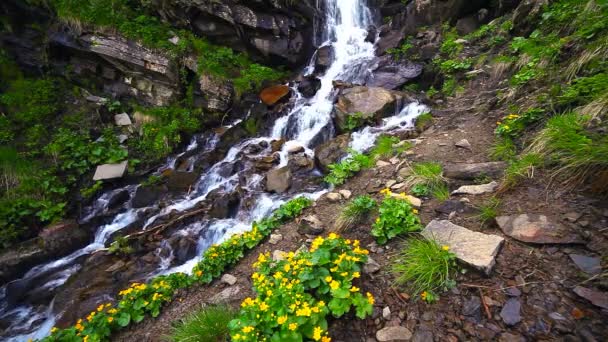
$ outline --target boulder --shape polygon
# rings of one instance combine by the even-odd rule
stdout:
[[[346,127],[347,117],[356,113],[361,121],[378,121],[383,118],[395,114],[397,104],[401,102],[404,98],[404,93],[393,91],[378,87],[372,87],[356,86],[351,88],[347,88],[341,91],[334,109],[334,114],[336,125],[341,131],[347,131]]]
[[[551,221],[545,215],[535,214],[519,214],[521,215],[503,216],[496,217],[496,221],[503,233],[515,239],[523,242],[539,244],[566,244],[585,243],[576,233],[572,232],[565,226],[559,223]]]
[[[400,326],[389,326],[377,331],[376,334],[376,340],[379,342],[406,342],[412,340],[412,334],[410,330],[404,327]]]
[[[199,87],[203,100],[202,106],[205,109],[212,112],[225,112],[232,106],[234,91],[232,83],[227,79],[206,73],[202,73],[199,79]]]
[[[425,228],[422,233],[425,238],[434,240],[441,245],[447,245],[460,261],[480,270],[488,276],[495,264],[495,259],[505,239],[495,235],[490,235],[472,231],[468,229],[454,224],[446,220],[432,220]]]
[[[408,61],[402,62],[395,62],[391,56],[387,55],[377,58],[377,59],[372,67],[372,73],[368,78],[365,85],[371,87],[379,87],[387,89],[395,89],[399,88],[409,81],[421,75],[423,69],[422,65]]]
[[[130,126],[132,123],[130,118],[128,114],[126,113],[120,113],[122,114],[117,114],[114,116],[115,124],[118,126]]]
[[[114,179],[123,177],[127,169],[128,165],[128,161],[124,161],[116,164],[105,164],[97,166],[93,179],[94,181],[101,180]]]
[[[308,98],[312,98],[317,92],[320,89],[321,85],[321,81],[317,78],[313,76],[311,76],[303,79],[298,85],[298,90],[304,97]]]
[[[304,145],[303,147],[299,142],[295,141],[291,140],[293,141],[287,141],[284,146],[285,149],[288,154],[293,154],[303,152],[305,151]]]
[[[497,182],[493,181],[493,182],[487,184],[477,185],[467,185],[459,187],[458,189],[452,192],[452,195],[465,194],[473,195],[477,195],[487,193],[493,193],[498,186]]]
[[[315,148],[315,159],[316,163],[324,172],[328,172],[328,166],[333,163],[337,161],[346,154],[350,141],[350,134],[343,134]]]
[[[162,195],[166,194],[168,190],[166,186],[162,185],[156,186],[139,186],[136,191],[133,198],[131,203],[133,208],[140,208],[149,206],[153,204],[159,200]]]
[[[308,216],[304,217],[300,220],[298,228],[298,233],[308,235],[317,235],[322,234],[324,230],[323,223],[319,220],[317,216],[313,215]]]
[[[264,104],[270,106],[274,105],[287,96],[290,92],[290,88],[285,85],[276,85],[263,89],[260,94],[260,98]]]
[[[290,154],[289,156],[288,165],[292,172],[306,171],[310,171],[314,169],[314,160],[310,157],[304,153],[298,153],[296,154]]]
[[[167,186],[170,191],[180,192],[181,191],[185,191],[189,190],[192,185],[198,180],[199,174],[192,172],[187,172],[175,171],[170,174],[167,179]]]
[[[322,72],[326,70],[332,64],[334,57],[334,53],[332,45],[327,45],[321,47],[317,50],[315,62],[315,72]]]
[[[208,200],[212,203],[210,208],[208,212],[209,217],[221,219],[228,218],[232,214],[237,211],[238,206],[240,203],[240,197],[238,191],[233,191],[227,194],[222,188],[211,191],[208,195]]]
[[[266,191],[271,192],[282,193],[287,191],[291,185],[292,175],[289,167],[285,166],[285,167],[270,170],[266,175]]]
[[[506,162],[487,162],[485,163],[461,163],[444,165],[443,171],[443,175],[449,178],[467,180],[472,180],[481,176],[486,176],[495,179],[501,177],[506,167]]]

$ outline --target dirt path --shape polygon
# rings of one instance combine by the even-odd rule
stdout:
[[[474,208],[488,199],[491,195],[452,196],[449,203],[464,203],[464,212],[450,215],[452,222],[476,231],[504,236],[506,240],[490,278],[471,270],[457,276],[458,285],[433,305],[409,297],[393,285],[393,279],[389,271],[391,258],[404,241],[396,238],[384,248],[375,248],[370,233],[372,217],[344,234],[348,238],[360,239],[365,246],[372,247],[371,257],[381,265],[380,271],[362,276],[361,288],[374,294],[377,299],[373,316],[363,321],[349,317],[331,322],[330,332],[334,341],[373,341],[376,331],[386,326],[404,326],[412,332],[414,341],[460,341],[481,340],[518,341],[533,340],[602,341],[608,334],[608,314],[573,293],[573,287],[587,279],[571,260],[569,254],[606,254],[608,233],[606,211],[607,203],[600,203],[576,193],[566,193],[557,189],[549,189],[542,174],[501,195],[500,214],[540,213],[565,224],[589,241],[586,245],[529,245],[505,236],[495,224],[483,229]],[[436,161],[442,163],[467,163],[488,161],[488,149],[493,142],[495,122],[506,113],[506,105],[496,106],[496,96],[489,76],[481,76],[469,84],[463,94],[432,110],[436,123],[418,138],[419,143],[409,153],[407,161]],[[280,250],[287,251],[294,250],[306,243],[307,237],[297,233],[297,221],[281,226],[278,231],[284,238],[277,244],[263,243],[228,272],[237,277],[237,284],[230,286],[219,281],[181,293],[177,300],[168,305],[157,319],[148,319],[113,337],[117,341],[157,341],[170,332],[171,324],[207,302],[220,292],[236,290],[227,297],[228,303],[237,307],[241,300],[251,295],[251,265],[259,252]],[[398,180],[397,164],[363,171],[339,188],[351,190],[354,196],[371,192],[379,200],[378,187],[390,180]],[[346,201],[335,203],[324,197],[302,215],[314,214],[329,228],[337,214]],[[436,211],[443,204],[435,200],[425,200],[420,213],[424,225],[436,218],[448,219],[449,212]],[[507,300],[521,305],[521,321],[513,326],[506,325],[500,313]],[[567,213],[582,214],[574,223],[563,219]],[[455,147],[455,143],[463,139],[469,141],[470,149]],[[388,306],[392,314],[388,319],[382,317],[382,309]],[[450,179],[450,190],[464,183]]]

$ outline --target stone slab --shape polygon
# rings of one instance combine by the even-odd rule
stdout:
[[[469,265],[482,271],[486,274],[489,274],[495,264],[495,259],[504,241],[504,238],[494,235],[485,234],[473,231],[461,226],[456,225],[447,220],[432,220],[425,228],[421,234],[428,239],[434,239],[441,245],[446,245],[450,247],[450,251],[454,253],[459,260]]]
[[[116,164],[105,164],[97,166],[93,179],[93,181],[119,178],[123,177],[127,169],[128,161],[124,161]]]
[[[536,214],[519,214],[521,215],[503,216],[496,217],[496,221],[503,232],[507,235],[515,239],[523,242],[539,244],[564,244],[585,243],[579,236],[572,232],[568,228],[561,224],[552,221],[544,215]]]
[[[498,182],[494,181],[486,184],[478,185],[467,185],[459,187],[458,189],[452,192],[452,195],[464,194],[475,195],[494,192],[498,186]]]

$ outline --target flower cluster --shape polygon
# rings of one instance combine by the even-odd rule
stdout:
[[[543,111],[537,108],[533,108],[528,110],[521,114],[510,114],[506,116],[500,121],[496,122],[497,126],[495,132],[498,135],[504,137],[514,137],[518,133],[522,131],[529,125],[537,121],[543,115]]]
[[[225,268],[235,263],[244,256],[245,252],[258,244],[276,228],[286,221],[299,215],[303,209],[311,205],[312,201],[301,196],[283,205],[273,213],[270,217],[253,224],[251,231],[233,236],[219,245],[213,245],[204,253],[202,261],[195,266],[191,275],[177,273],[155,277],[148,284],[136,283],[118,293],[118,302],[114,305],[109,303],[101,305],[84,319],[80,319],[74,326],[67,329],[52,329],[51,334],[43,341],[77,341],[92,342],[108,340],[113,330],[128,326],[132,322],[139,322],[144,319],[146,314],[155,317],[159,315],[162,305],[172,300],[177,290],[191,286],[195,282],[208,283],[222,274]]]
[[[346,240],[333,233],[326,238],[316,237],[308,251],[289,252],[282,261],[272,261],[268,253],[260,254],[254,266],[257,270],[252,276],[254,289],[257,294],[257,298],[246,298],[241,305],[242,309],[238,318],[229,323],[232,341],[296,340],[309,339],[327,342],[331,340],[328,336],[326,316],[330,314],[338,318],[354,308],[358,317],[363,318],[372,313],[374,299],[370,292],[364,295],[353,283],[360,275],[360,269],[367,259],[368,251],[359,247],[359,241]]]
[[[379,244],[385,244],[391,239],[402,233],[419,231],[422,227],[417,210],[411,206],[405,193],[397,194],[392,193],[389,189],[384,189],[380,192],[386,196],[379,207],[379,215],[373,225],[371,233]]]

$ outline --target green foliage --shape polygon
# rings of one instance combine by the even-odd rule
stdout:
[[[431,113],[427,112],[422,114],[417,117],[415,122],[415,126],[417,130],[421,131],[426,127],[430,125],[433,121],[433,117]]]
[[[498,26],[491,24],[485,24],[487,25],[482,25],[480,28],[473,32],[465,36],[464,39],[469,40],[467,41],[473,42],[484,38],[494,33],[498,28]]]
[[[369,153],[372,158],[389,158],[398,155],[412,147],[412,144],[408,142],[401,142],[399,138],[392,136],[387,135],[383,135],[378,138],[374,147]]]
[[[410,203],[407,201],[407,197],[403,194],[396,195],[391,193],[389,189],[385,189],[381,192],[386,195],[379,207],[379,215],[374,223],[370,234],[375,237],[378,244],[386,244],[388,241],[401,234],[418,231],[423,228],[417,215],[418,211],[412,207]]]
[[[511,51],[518,56],[523,63],[521,68],[510,80],[511,85],[516,86],[521,86],[545,74],[545,68],[555,62],[563,45],[566,43],[567,39],[562,39],[555,33],[542,33],[539,29],[531,33],[529,38],[521,37],[515,37],[511,43]]]
[[[541,156],[537,154],[533,153],[526,153],[511,161],[508,166],[505,172],[502,185],[502,188],[509,188],[514,186],[524,179],[529,178],[533,178],[535,169],[543,164],[543,160]]]
[[[435,292],[446,291],[452,288],[456,285],[453,275],[457,267],[455,254],[451,253],[448,246],[440,246],[436,241],[418,238],[408,240],[406,246],[400,252],[398,258],[394,260],[392,270],[395,275],[398,284],[405,285],[415,295],[420,295],[422,299],[428,302],[434,302],[437,298]]]
[[[412,186],[410,190],[413,195],[418,197],[425,196],[429,195],[430,191],[429,187],[425,184],[420,183]]]
[[[368,251],[359,247],[359,241],[346,240],[333,233],[326,238],[318,237],[312,242],[311,249],[287,254],[285,260],[273,262],[269,253],[261,254],[254,265],[256,272],[252,275],[253,287],[256,294],[256,298],[246,298],[241,305],[242,309],[238,317],[229,324],[232,341],[258,341],[266,339],[273,341],[291,341],[316,340],[329,341],[327,316],[340,317],[354,309],[356,317],[362,319],[372,314],[374,299],[370,293],[364,294],[353,284],[360,275],[360,270],[367,259]]]
[[[168,340],[175,342],[187,342],[191,341],[204,342],[215,342],[226,341],[229,335],[228,323],[237,316],[235,310],[228,306],[223,305],[217,306],[207,306],[193,313],[181,320],[177,326],[173,328],[172,332]]]
[[[457,80],[453,77],[446,77],[443,84],[441,91],[444,95],[448,96],[452,96],[459,92],[463,91],[463,87],[458,85]]]
[[[417,186],[416,190],[422,193],[429,193],[441,201],[449,198],[449,192],[443,174],[443,170],[440,164],[433,162],[419,162],[421,163],[416,163],[410,166],[411,173],[406,179],[406,185],[412,189]]]
[[[442,44],[440,48],[440,52],[447,55],[449,57],[453,57],[459,53],[463,48],[462,43],[456,42],[459,38],[455,28],[451,28],[444,25],[443,36],[443,40]]]
[[[330,171],[328,175],[324,177],[324,181],[332,185],[341,185],[348,179],[363,169],[370,167],[372,164],[372,158],[363,154],[351,150],[350,156],[338,163],[330,164],[328,167]]]
[[[443,183],[430,187],[430,195],[440,201],[444,201],[449,199],[450,195],[449,189],[447,185],[448,184]]]
[[[501,203],[500,200],[495,197],[492,197],[477,208],[479,211],[477,218],[482,222],[482,226],[494,220],[498,216],[499,212],[499,208]]]
[[[148,315],[154,317],[158,316],[163,305],[171,301],[178,290],[190,287],[196,283],[208,284],[222,273],[228,267],[232,265],[242,258],[246,250],[250,250],[270,234],[272,230],[299,214],[304,207],[310,205],[311,201],[305,198],[296,198],[280,207],[274,214],[253,225],[252,231],[242,234],[234,235],[219,245],[214,245],[205,252],[202,260],[194,268],[191,275],[176,273],[154,277],[147,284],[135,283],[118,293],[119,300],[114,304],[110,303],[102,304],[84,319],[80,319],[74,326],[64,329],[52,329],[52,333],[41,341],[50,342],[79,341],[85,337],[91,341],[97,341],[108,340],[112,332],[126,327],[130,324],[140,322]]]
[[[346,131],[350,131],[351,132],[361,127],[366,124],[371,123],[373,118],[370,117],[370,116],[360,112],[356,112],[350,114],[346,116],[345,121],[343,127]]]
[[[574,29],[574,38],[589,40],[595,38],[601,33],[605,33],[608,28],[608,3],[601,1],[559,0],[551,3],[543,12],[541,24],[545,27],[556,30]]]
[[[58,100],[60,94],[60,90],[56,83],[58,81],[51,79],[18,79],[10,83],[6,92],[0,96],[0,104],[6,108],[8,113],[8,119],[15,124],[17,128],[38,123],[44,122],[49,119],[59,109]]]
[[[426,93],[429,98],[433,98],[434,97],[440,92],[432,86],[426,91]]]
[[[103,182],[101,181],[96,181],[94,184],[87,188],[84,188],[80,190],[81,196],[86,199],[92,198],[95,194],[101,190],[103,186]]]
[[[469,70],[472,66],[472,60],[469,58],[463,60],[455,59],[441,60],[443,59],[435,59],[434,62],[439,68],[443,72],[447,74],[452,74],[458,72]]]
[[[133,247],[130,246],[128,239],[122,236],[117,236],[114,240],[110,245],[108,249],[109,254],[123,255],[127,255],[133,253],[134,251]]]
[[[511,138],[507,137],[497,137],[496,140],[490,148],[489,152],[489,156],[492,160],[497,161],[507,161],[512,159],[516,156],[517,152],[516,146]]]
[[[608,92],[608,73],[603,72],[592,76],[578,78],[572,81],[571,84],[566,87],[559,98],[560,103],[568,105],[582,105],[593,101],[600,97]]]
[[[524,130],[541,119],[544,115],[545,111],[539,108],[531,108],[520,114],[510,114],[504,117],[501,121],[497,122],[497,126],[494,132],[499,136],[505,138],[514,138]]]
[[[414,46],[412,43],[412,37],[408,37],[401,45],[395,48],[391,48],[386,51],[396,59],[398,59],[403,58],[408,56],[409,52]]]
[[[357,197],[347,204],[340,214],[336,221],[334,225],[334,229],[339,232],[342,232],[350,228],[360,220],[376,208],[377,203],[371,196],[367,195],[362,195]]]

